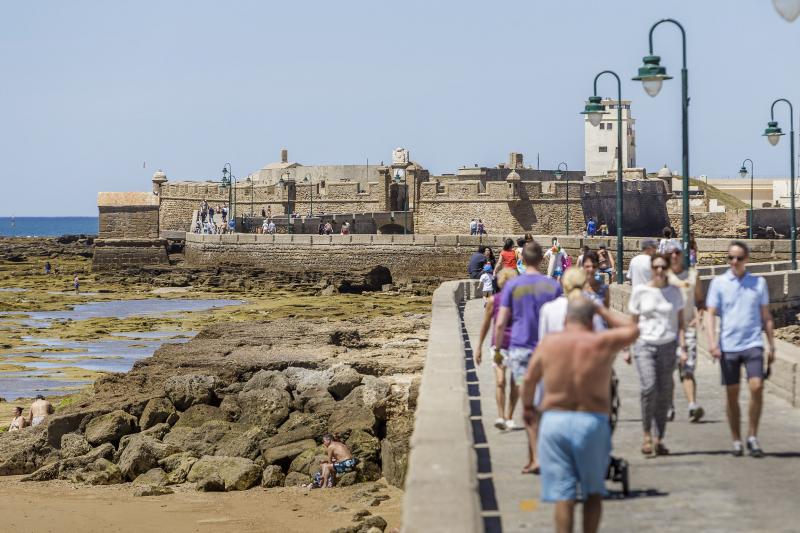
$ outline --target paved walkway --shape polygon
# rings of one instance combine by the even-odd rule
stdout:
[[[730,442],[717,366],[701,354],[697,375],[699,400],[707,414],[700,425],[687,422],[685,399],[681,389],[676,396],[677,419],[668,425],[665,442],[673,454],[668,457],[646,459],[640,454],[641,433],[638,378],[634,367],[619,360],[616,367],[620,382],[622,404],[619,422],[613,437],[614,454],[630,461],[631,496],[625,499],[613,498],[605,500],[601,531],[716,532],[800,532],[800,410],[767,393],[759,438],[768,456],[759,460],[748,457],[736,458],[728,453]],[[468,380],[478,380],[469,392],[480,395],[481,416],[472,417],[474,429],[482,421],[488,445],[478,445],[479,466],[484,507],[492,508],[491,490],[493,486],[498,511],[484,512],[487,531],[553,531],[552,505],[539,503],[539,482],[536,476],[519,474],[526,459],[526,437],[524,431],[501,432],[492,426],[497,414],[494,398],[494,379],[490,355],[475,373],[468,373]],[[471,344],[476,347],[483,312],[481,300],[470,300],[465,307],[464,320]],[[621,485],[608,483],[609,491],[621,491]],[[743,400],[744,428],[746,433],[746,404]],[[519,411],[515,416],[518,424],[523,423]],[[476,415],[477,400],[472,409]]]

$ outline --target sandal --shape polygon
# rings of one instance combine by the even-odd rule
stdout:
[[[539,475],[540,473],[540,467],[538,466],[533,467],[529,466],[525,466],[520,473],[524,474],[528,474]]]
[[[653,453],[653,449],[652,442],[647,441],[649,442],[645,442],[642,446],[641,451],[643,455],[652,455]]]
[[[660,456],[670,455],[669,454],[669,449],[665,447],[662,443],[658,443],[655,448],[655,455]]]

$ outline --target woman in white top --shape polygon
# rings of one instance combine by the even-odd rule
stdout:
[[[663,444],[668,411],[670,407],[673,390],[673,373],[676,361],[676,343],[680,346],[680,360],[685,363],[687,357],[682,313],[684,300],[679,288],[668,284],[669,257],[657,253],[651,260],[652,276],[651,282],[633,287],[629,303],[629,311],[638,322],[640,335],[633,348],[633,353],[640,379],[642,420],[644,433],[642,453],[646,455],[666,455],[670,452]],[[625,361],[630,363],[630,354],[625,354]],[[650,433],[655,424],[655,435]]]
[[[7,431],[18,431],[26,427],[26,421],[22,415],[23,411],[22,407],[14,407],[14,416]]]

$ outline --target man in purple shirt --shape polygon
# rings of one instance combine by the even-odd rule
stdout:
[[[534,241],[526,244],[523,249],[522,254],[526,269],[524,274],[508,282],[502,292],[495,333],[496,346],[502,346],[507,324],[511,322],[511,338],[506,362],[515,383],[519,385],[524,379],[531,356],[538,343],[538,333],[539,311],[544,304],[560,296],[562,292],[559,282],[537,271],[543,257],[542,247]],[[538,473],[538,465],[536,459],[536,449],[537,423],[527,426],[529,441],[529,460],[522,473]]]

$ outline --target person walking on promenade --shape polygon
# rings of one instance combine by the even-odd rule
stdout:
[[[584,295],[588,298],[594,301],[599,305],[608,308],[610,301],[610,293],[602,275],[599,269],[600,260],[598,252],[590,251],[583,255],[583,261],[577,266],[585,272],[586,280]]]
[[[593,319],[598,307],[586,298],[578,297],[568,302],[564,332],[551,333],[541,339],[526,374],[522,392],[525,423],[533,427],[538,419],[533,404],[535,384],[544,379],[544,393],[542,401],[538,454],[541,461],[541,501],[555,503],[556,532],[573,532],[575,502],[583,500],[583,531],[589,533],[598,532],[602,511],[602,499],[605,494],[605,482],[611,449],[611,435],[610,422],[612,365],[617,352],[637,339],[639,328],[628,318],[618,318],[601,309],[612,329],[600,332],[593,331]]]
[[[676,361],[676,351],[680,348],[680,362],[684,365],[687,359],[683,319],[683,298],[678,288],[668,284],[667,277],[669,258],[663,255],[655,255],[652,259],[652,281],[634,287],[629,300],[629,312],[638,324],[641,333],[632,350],[640,380],[641,407],[644,438],[641,450],[644,455],[666,455],[670,452],[663,444],[668,414],[673,395],[673,372]],[[630,363],[630,353],[625,353],[625,360]],[[655,439],[651,432],[655,424]]]
[[[596,232],[596,223],[593,218],[590,218],[587,224],[586,231],[588,237],[594,237]]]
[[[694,377],[697,361],[697,325],[699,321],[699,311],[695,308],[698,301],[702,307],[703,296],[700,286],[697,282],[697,271],[693,268],[685,269],[683,265],[683,251],[682,246],[678,241],[674,241],[666,248],[670,259],[670,270],[668,274],[668,280],[670,284],[678,287],[681,291],[684,302],[683,313],[687,358],[685,362],[678,364],[679,375],[688,403],[688,415],[691,422],[697,422],[704,416],[704,409],[696,403],[696,383]],[[668,418],[671,422],[674,418],[674,401],[668,413]],[[680,359],[680,352],[675,356]]]
[[[510,238],[506,238],[504,242],[503,248],[500,254],[500,261],[497,267],[498,271],[502,269],[516,269],[517,265],[517,255],[514,249],[514,241]]]
[[[511,323],[511,337],[508,356],[506,360],[514,381],[518,386],[526,374],[529,361],[538,343],[539,311],[544,304],[560,296],[562,292],[560,284],[555,280],[540,273],[538,268],[543,258],[542,247],[533,241],[525,244],[523,251],[523,259],[527,269],[524,274],[508,282],[501,294],[499,315],[496,322],[495,337],[497,346],[502,346],[505,338],[507,325]],[[538,463],[536,459],[536,447],[537,429],[535,423],[528,425],[529,453],[528,461],[521,473],[538,473]],[[495,356],[499,357],[500,353],[496,350]]]
[[[655,240],[650,238],[641,240],[640,247],[642,252],[631,259],[626,276],[631,282],[632,287],[642,284],[648,283],[651,279],[651,261],[656,252],[657,244]]]
[[[739,388],[741,367],[745,365],[750,393],[747,448],[751,456],[761,458],[764,454],[757,439],[758,427],[762,409],[764,370],[764,343],[762,337],[762,329],[766,333],[767,341],[766,358],[769,365],[775,359],[774,324],[769,309],[769,295],[765,278],[751,275],[745,270],[750,251],[746,244],[740,241],[733,241],[728,250],[729,271],[713,279],[709,287],[706,300],[708,315],[706,325],[711,355],[720,361],[722,381],[727,393],[727,416],[733,440],[733,454],[740,457],[743,453],[740,430]],[[719,316],[720,322],[719,334],[715,327],[715,316]]]
[[[614,283],[614,270],[616,267],[613,254],[609,253],[605,244],[600,244],[597,254],[598,254],[598,268],[600,273],[608,276],[608,283]]]
[[[491,351],[495,354],[499,353],[499,357],[495,356],[492,366],[495,372],[496,392],[495,396],[498,410],[498,417],[495,422],[495,427],[502,430],[510,430],[516,428],[513,419],[513,412],[518,399],[518,387],[514,380],[510,380],[508,403],[506,403],[506,359],[511,338],[511,329],[510,324],[506,326],[502,345],[497,345],[495,331],[492,329],[491,344]],[[482,349],[486,336],[493,324],[496,324],[500,306],[500,293],[498,292],[489,298],[484,309],[484,319],[481,326],[479,343],[475,355],[475,361],[479,366],[482,361]],[[518,276],[516,269],[501,269],[496,280],[501,292],[508,281]]]
[[[488,300],[494,293],[494,278],[492,269],[490,264],[485,264],[483,268],[483,272],[480,277],[479,280],[483,297],[484,305],[485,307]]]

